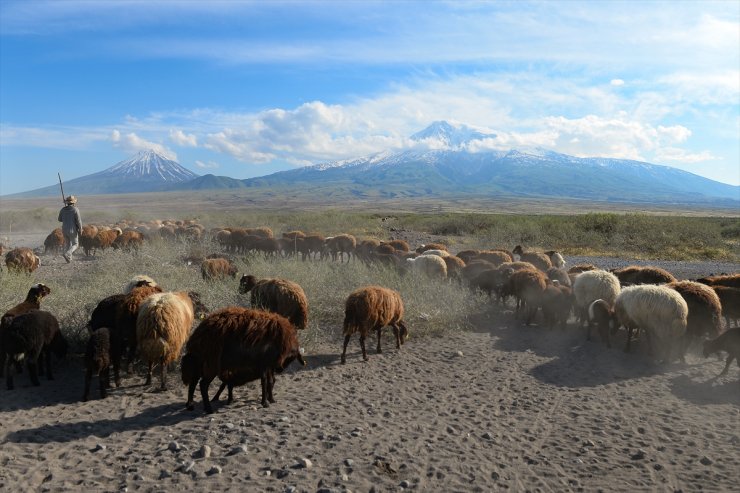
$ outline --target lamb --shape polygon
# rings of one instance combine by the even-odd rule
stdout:
[[[109,348],[110,354],[109,358],[113,367],[113,374],[116,387],[120,387],[121,383],[120,376],[120,366],[123,353],[127,346],[125,335],[122,330],[118,330],[118,318],[119,308],[123,303],[127,294],[115,294],[100,301],[92,313],[90,319],[86,325],[91,334],[103,328],[107,329],[109,333]],[[109,372],[105,374],[105,378],[109,381],[110,376]]]
[[[161,389],[166,390],[166,371],[167,365],[178,359],[181,351],[190,333],[194,317],[194,303],[186,292],[153,293],[140,306],[136,322],[136,337],[139,353],[142,358],[148,365],[147,375],[145,385],[151,385],[153,364],[159,363],[161,372]]]
[[[7,368],[6,383],[8,391],[14,389],[13,377],[15,365],[8,363],[15,362],[20,363],[25,359],[27,364],[31,381],[34,386],[39,386],[38,373],[38,360],[42,353],[45,359],[47,379],[53,380],[51,365],[51,351],[59,358],[65,357],[67,350],[67,343],[60,331],[58,322],[54,316],[48,312],[39,310],[33,310],[29,312],[15,317],[7,328],[2,333],[2,345],[3,351],[8,359],[6,363]]]
[[[717,285],[712,287],[718,296],[720,300],[722,308],[722,314],[726,322],[726,328],[730,328],[732,319],[734,320],[737,327],[740,321],[740,288]]]
[[[187,410],[194,410],[193,399],[195,388],[199,381],[201,394],[205,411],[210,414],[213,410],[208,395],[208,386],[217,376],[228,385],[230,398],[233,386],[260,378],[262,390],[261,406],[266,407],[275,402],[273,392],[275,372],[280,372],[296,359],[305,366],[299,347],[296,330],[286,318],[274,313],[238,307],[228,307],[211,314],[202,321],[188,339],[181,366],[182,380],[188,387]]]
[[[581,323],[588,320],[587,312],[588,308],[595,300],[600,299],[604,301],[609,307],[613,307],[621,288],[618,278],[612,273],[602,270],[594,270],[592,271],[586,271],[577,276],[573,284],[573,291],[575,298],[575,309],[576,315]]]
[[[601,299],[596,299],[588,306],[588,323],[587,340],[591,340],[591,330],[596,327],[602,340],[606,343],[607,347],[611,349],[610,336],[610,332],[615,329],[616,317],[612,305]]]
[[[647,284],[627,287],[621,290],[615,302],[615,312],[620,324],[628,330],[625,352],[629,351],[632,333],[636,329],[641,329],[647,333],[648,343],[652,352],[656,352],[659,360],[669,362],[673,360],[679,342],[686,332],[688,313],[688,307],[686,302],[676,290],[663,286]]]
[[[676,278],[670,273],[662,268],[650,266],[630,266],[619,269],[614,269],[610,271],[617,276],[622,286],[646,284],[662,284],[675,282]]]
[[[687,303],[688,309],[687,328],[681,351],[682,358],[693,339],[700,339],[707,333],[712,337],[718,336],[721,332],[721,320],[722,306],[719,297],[711,287],[691,281],[680,281],[664,285],[677,291]]]
[[[28,313],[34,310],[39,310],[42,299],[51,293],[50,288],[43,284],[39,283],[34,285],[30,288],[24,301],[16,305],[4,313],[0,322],[0,377],[4,376],[5,360],[5,353],[2,348],[2,332],[8,327],[14,318],[20,315]]]
[[[262,309],[279,314],[287,318],[296,329],[303,330],[308,327],[308,300],[302,288],[297,283],[284,279],[263,279],[258,281],[254,276],[244,274],[240,281],[239,292],[243,294],[251,292],[250,302],[252,307]]]
[[[740,368],[740,328],[733,328],[726,331],[716,339],[704,342],[703,349],[703,356],[707,357],[714,353],[721,351],[726,351],[728,355],[724,369],[716,378],[723,376],[727,373],[734,358]]]
[[[221,280],[229,276],[235,279],[238,271],[236,267],[227,260],[222,258],[216,258],[212,259],[206,259],[201,264],[201,275],[204,280],[214,280],[218,279]]]
[[[740,288],[740,273],[735,273],[728,275],[709,276],[702,278],[698,279],[697,282],[708,285],[713,286],[725,286],[729,287]]]
[[[364,361],[368,361],[365,345],[365,339],[371,330],[377,331],[377,354],[382,353],[381,344],[381,329],[385,326],[391,326],[396,340],[396,346],[398,350],[408,337],[408,329],[403,321],[404,307],[400,294],[396,291],[378,286],[368,286],[359,289],[350,294],[345,303],[345,315],[343,325],[343,333],[344,339],[341,363],[346,363],[346,349],[352,334],[359,331],[360,337],[360,344]]]
[[[445,262],[441,257],[434,255],[422,255],[416,258],[406,258],[406,264],[413,271],[432,278],[445,280],[447,276],[447,266]]]
[[[64,237],[61,228],[56,228],[47,236],[44,242],[44,254],[55,253],[59,253],[62,251],[64,244]]]
[[[19,247],[6,252],[5,261],[8,271],[13,271],[19,273],[26,273],[30,274],[36,270],[40,264],[40,258],[29,248],[23,247]]]
[[[525,252],[520,244],[513,249],[512,253],[519,255],[521,261],[530,262],[538,269],[544,272],[552,266],[552,263],[549,256],[543,253],[535,252]]]
[[[109,386],[111,359],[110,330],[106,327],[101,327],[90,334],[86,348],[85,359],[85,366],[86,368],[84,390],[82,401],[84,402],[88,400],[91,382],[93,374],[97,375],[99,380],[100,397],[104,399],[107,395],[107,389]]]

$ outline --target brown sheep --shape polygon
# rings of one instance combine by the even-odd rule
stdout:
[[[86,371],[85,376],[84,390],[82,400],[84,402],[88,400],[91,382],[93,374],[97,375],[99,380],[100,397],[103,398],[107,397],[107,389],[109,386],[111,358],[110,330],[106,327],[101,327],[91,333],[86,347],[85,360]]]
[[[571,280],[567,272],[560,268],[552,267],[546,271],[547,278],[553,281],[558,281],[561,285],[566,286],[571,286]]]
[[[487,250],[481,250],[475,258],[480,260],[484,260],[492,263],[497,266],[501,265],[501,264],[514,261],[513,255],[509,252],[505,250],[497,249],[491,249]]]
[[[442,257],[447,266],[447,275],[448,279],[462,280],[462,271],[466,265],[464,261],[458,257],[453,255],[451,255],[446,257]]]
[[[411,249],[409,244],[405,240],[399,239],[395,239],[387,242],[387,244],[391,245],[395,250],[402,252],[409,252]],[[443,249],[446,250],[446,247]]]
[[[300,238],[305,238],[306,236],[305,232],[299,231],[290,231],[292,232],[287,232],[282,234],[282,238],[290,240],[294,240]]]
[[[243,294],[251,292],[250,299],[251,306],[256,309],[262,309],[285,316],[297,330],[305,330],[308,325],[308,300],[302,288],[297,283],[284,279],[267,279],[257,280],[253,275],[243,275],[240,281],[239,292]]]
[[[375,253],[377,248],[381,243],[379,240],[373,238],[361,240],[357,245],[356,248],[356,255],[361,258],[367,260],[371,255],[371,254]]]
[[[461,270],[461,275],[463,279],[469,282],[483,272],[489,270],[495,269],[497,267],[495,265],[486,261],[474,260],[470,262],[467,262],[465,267]]]
[[[117,237],[116,237],[111,246],[115,250],[120,249],[125,252],[130,252],[131,250],[138,251],[143,244],[144,238],[142,234],[136,231],[131,230],[127,230]]]
[[[588,320],[587,341],[591,339],[591,332],[594,327],[597,329],[601,338],[606,344],[608,348],[611,348],[610,337],[610,332],[615,328],[616,320],[616,316],[612,307],[605,300],[597,299],[589,305],[587,313]]]
[[[31,381],[34,386],[40,385],[37,373],[39,357],[43,354],[46,364],[46,375],[49,380],[53,380],[51,365],[51,352],[54,352],[57,357],[62,358],[67,354],[67,343],[60,330],[57,319],[49,312],[38,310],[31,311],[14,317],[8,327],[3,330],[1,342],[4,354],[11,362],[20,363],[25,359],[27,364]],[[6,377],[7,388],[11,391],[14,387],[13,376],[16,365],[10,363]]]
[[[735,273],[728,275],[708,276],[697,280],[697,282],[713,286],[725,286],[729,287],[740,288],[740,273]]]
[[[207,413],[214,413],[208,395],[208,386],[218,376],[229,388],[229,397],[231,402],[233,386],[257,379],[261,379],[262,395],[261,403],[264,408],[275,402],[273,395],[274,374],[283,370],[296,359],[305,366],[300,350],[295,329],[286,318],[274,313],[238,307],[227,307],[206,317],[192,333],[187,343],[181,366],[182,380],[188,387],[187,409],[194,409],[193,399],[195,388],[199,381],[204,408]]]
[[[55,253],[60,253],[64,246],[64,237],[61,228],[56,228],[47,236],[44,242],[44,254]]]
[[[393,245],[392,245],[388,243],[382,243],[375,248],[375,253],[382,254],[391,255],[396,253],[396,250]]]
[[[517,245],[511,253],[519,255],[520,261],[529,262],[533,264],[538,269],[545,272],[552,266],[552,263],[549,256],[543,253],[537,252],[525,252],[521,245]]]
[[[542,296],[546,287],[546,278],[543,272],[536,270],[524,269],[513,273],[507,282],[502,291],[504,295],[513,295],[516,300],[516,316],[524,320],[525,325],[529,325],[535,316]]]
[[[8,271],[13,271],[19,273],[26,273],[30,274],[36,270],[40,264],[40,258],[29,248],[22,247],[13,249],[6,253],[5,261]]]
[[[116,325],[115,329],[122,342],[122,352],[128,347],[128,354],[126,366],[127,372],[130,364],[136,352],[137,345],[136,336],[136,324],[139,308],[148,297],[152,295],[163,291],[161,287],[157,286],[144,285],[132,289],[116,307]]]
[[[447,246],[441,243],[427,243],[429,244],[424,244],[415,249],[416,253],[421,254],[428,250],[443,250],[447,251]]]
[[[731,328],[731,321],[735,320],[736,327],[740,321],[740,288],[718,285],[711,288],[717,293],[720,300],[722,308],[722,315],[725,319],[727,328]]]
[[[2,332],[7,328],[15,317],[29,312],[35,310],[39,310],[41,301],[44,297],[48,296],[51,292],[50,288],[43,284],[39,283],[34,285],[30,288],[24,301],[16,305],[5,312],[0,320],[0,341],[2,336]],[[5,361],[5,355],[0,342],[0,377],[4,375]]]
[[[95,247],[95,237],[98,232],[98,228],[92,225],[84,225],[80,234],[79,240],[80,244],[86,256],[92,255]]]
[[[336,261],[338,257],[342,264],[344,261],[344,254],[346,254],[348,261],[351,259],[355,251],[356,243],[355,237],[349,234],[341,234],[327,239],[326,238],[325,245],[328,251],[331,255],[332,260]]]
[[[480,250],[465,250],[458,252],[456,256],[460,258],[464,261],[466,265],[470,263],[477,258],[480,253]]]
[[[729,329],[717,338],[713,340],[704,342],[703,353],[704,357],[707,357],[714,353],[721,351],[726,351],[728,355],[724,369],[716,378],[719,378],[727,373],[733,360],[735,360],[740,368],[740,328]]]
[[[93,244],[93,252],[98,249],[105,251],[106,249],[111,247],[114,241],[122,232],[120,229],[116,228],[116,229],[101,231],[95,236]]]
[[[662,284],[675,282],[676,278],[670,273],[662,268],[651,266],[633,266],[610,270],[619,280],[622,286],[630,285],[653,284]]]
[[[548,284],[542,293],[539,304],[543,315],[544,325],[550,328],[558,326],[562,329],[566,328],[568,319],[572,308],[574,299],[572,291],[569,286],[559,285],[558,281],[552,284]]]
[[[274,238],[272,230],[268,227],[259,227],[255,228],[247,228],[246,230],[247,234],[260,237],[266,239],[270,239]]]
[[[150,385],[152,378],[152,368],[155,363],[160,364],[161,376],[161,389],[166,390],[166,366],[180,358],[181,351],[190,333],[195,314],[192,300],[187,292],[172,292],[170,293],[159,293],[149,296],[141,305],[137,316],[136,327],[136,337],[139,354],[148,365],[147,375],[145,385]]]
[[[396,346],[398,350],[408,337],[408,329],[403,321],[404,307],[400,294],[396,291],[378,286],[368,286],[357,290],[350,294],[345,303],[345,316],[343,324],[343,333],[344,339],[341,363],[346,363],[346,349],[352,334],[359,331],[360,337],[360,343],[363,359],[368,361],[365,345],[365,339],[370,331],[374,330],[377,334],[377,353],[381,354],[381,329],[385,326],[391,326],[396,340]]]
[[[303,240],[303,247],[306,254],[309,259],[312,255],[315,259],[315,257],[320,254],[324,247],[325,239],[323,235],[317,234],[308,234]],[[306,258],[304,256],[304,261]]]
[[[222,258],[205,259],[201,264],[201,275],[204,280],[222,280],[229,276],[235,279],[238,271],[236,267],[227,260]]]
[[[666,286],[678,292],[686,302],[688,307],[688,315],[685,336],[681,350],[681,355],[684,355],[693,339],[700,339],[707,333],[713,338],[721,334],[721,318],[722,308],[720,299],[711,287],[693,281],[682,281],[666,284]]]
[[[599,268],[592,264],[577,264],[577,265],[570,267],[567,272],[570,274],[577,274],[588,271],[596,270]]]

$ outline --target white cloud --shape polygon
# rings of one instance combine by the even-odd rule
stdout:
[[[610,82],[611,85],[617,87],[622,86],[625,84],[624,80],[620,79],[612,79]]]
[[[115,128],[110,135],[110,139],[113,143],[114,147],[120,148],[126,152],[132,153],[150,149],[155,151],[167,158],[173,160],[177,160],[177,154],[172,150],[161,144],[149,141],[140,137],[133,132],[122,135],[120,131]]]
[[[670,147],[663,147],[665,148],[658,149],[655,154],[656,160],[662,163],[699,163],[720,159],[709,151],[702,151],[697,153],[693,153],[680,148]]]
[[[204,162],[199,160],[195,160],[195,166],[202,169],[213,169],[218,168],[221,166],[219,164],[213,161]]]
[[[182,130],[178,129],[177,130],[171,129],[169,133],[169,137],[171,141],[180,146],[187,147],[197,147],[198,144],[196,136],[193,134],[185,134]]]
[[[98,142],[108,140],[110,130],[103,128],[77,127],[71,126],[28,127],[1,124],[0,129],[0,146],[16,146],[76,150],[84,150]]]

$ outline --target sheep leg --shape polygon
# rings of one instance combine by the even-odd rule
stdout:
[[[153,362],[148,362],[148,366],[146,378],[145,385],[151,385],[152,378],[152,374]]]
[[[341,357],[341,362],[342,364],[346,363],[346,352],[348,344],[350,340],[351,335],[346,335],[344,339],[343,346],[343,351]]]
[[[230,383],[229,383],[227,387],[228,387],[228,393],[227,404],[229,404],[233,403],[233,393],[234,385]]]
[[[382,354],[381,343],[381,336],[382,326],[377,326],[375,329],[377,336],[377,354]]]
[[[162,390],[166,390],[166,382],[167,376],[166,378],[167,370],[167,366],[163,360],[161,363],[161,384],[160,389]]]
[[[227,386],[227,382],[226,384],[223,380],[218,390],[214,396],[211,400],[211,402],[218,402],[220,398],[220,396],[223,391]]]
[[[42,353],[45,363],[46,376],[48,380],[54,380],[52,372],[51,358],[52,360],[51,349],[46,345]]]
[[[718,378],[727,374],[731,365],[732,362],[735,357],[735,355],[731,354],[729,354],[726,360],[726,364],[723,370],[718,376],[717,378]],[[740,359],[738,359],[738,363],[740,366]]]
[[[393,324],[392,327],[393,332],[396,342],[396,348],[400,350],[400,346],[401,344],[399,327],[395,324]]]
[[[273,396],[273,391],[275,380],[274,372],[272,370],[268,370],[267,375],[267,398],[270,403],[274,403],[276,402]]]
[[[627,338],[626,345],[623,352],[628,353],[630,350],[631,343],[633,331],[633,327],[629,326],[631,327],[627,327]]]
[[[40,386],[40,382],[38,378],[38,361],[39,355],[34,359],[29,359],[27,363],[29,372],[30,380],[34,386]]]
[[[208,397],[208,388],[212,380],[212,377],[209,381],[203,376],[200,381],[200,389],[205,411],[207,414],[211,414],[214,412]]]
[[[13,378],[15,370],[15,366],[9,357],[5,363],[6,386],[8,390],[14,390],[14,385]]]
[[[360,340],[359,338],[362,353],[364,362],[369,360],[369,359],[367,355],[365,344],[365,335],[360,335]]]
[[[261,389],[262,393],[261,400],[261,404],[263,408],[269,407],[269,404],[267,398],[269,383],[268,381],[269,377],[267,370],[261,374]]]
[[[5,352],[0,347],[0,377],[3,377],[5,374],[5,365],[8,360]]]
[[[99,374],[99,380],[100,398],[107,398],[107,389],[109,385],[110,370],[107,366],[106,368],[102,370]],[[89,387],[88,385],[87,391],[89,391]]]
[[[92,370],[93,369],[89,368],[86,370],[85,377],[84,392],[83,394],[82,401],[85,402],[88,400],[89,395],[89,391],[91,383],[92,374]]]
[[[186,404],[186,409],[191,411],[194,410],[194,396],[195,388],[198,382],[198,378],[193,378],[193,380],[189,383],[188,388],[188,398]]]

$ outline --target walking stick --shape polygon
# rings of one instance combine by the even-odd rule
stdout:
[[[59,171],[58,174],[60,186],[63,202],[65,204],[66,204],[65,200],[65,196],[64,194],[62,181]]]

